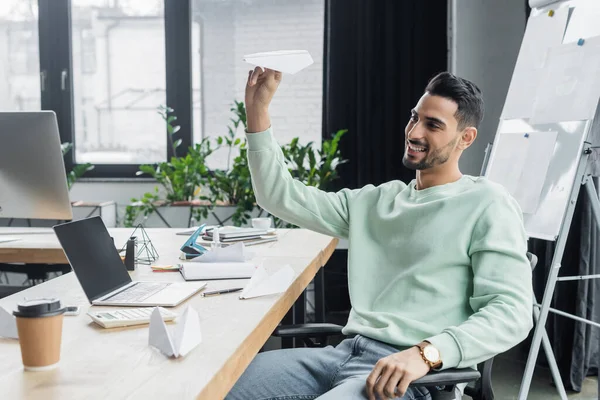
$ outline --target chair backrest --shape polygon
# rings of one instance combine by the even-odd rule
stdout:
[[[532,271],[534,270],[537,264],[538,260],[537,256],[534,254],[530,252],[527,252],[527,257],[529,260]]]

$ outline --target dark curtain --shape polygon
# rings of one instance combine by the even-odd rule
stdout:
[[[340,144],[342,156],[350,161],[339,168],[341,178],[336,183],[336,189],[346,187],[355,188],[370,184],[380,184],[390,180],[399,179],[407,182],[414,178],[414,172],[405,168],[401,161],[404,150],[404,130],[411,111],[422,94],[429,79],[437,73],[447,69],[447,0],[326,0],[323,135],[327,137],[339,129],[349,129]]]
[[[329,190],[361,187],[367,184],[377,184],[396,179],[407,182],[414,178],[414,172],[405,168],[401,161],[404,150],[404,129],[412,109],[422,94],[429,79],[437,73],[447,69],[447,0],[325,0],[324,80],[323,117],[323,137],[327,138],[338,129],[349,129],[340,142],[341,153],[349,162],[339,167],[340,177]],[[325,298],[326,320],[344,325],[350,307],[346,278],[347,250],[337,250],[325,269]]]

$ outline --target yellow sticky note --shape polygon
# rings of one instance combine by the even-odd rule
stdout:
[[[551,17],[553,17],[554,13],[554,10],[549,10],[548,12],[548,16]]]

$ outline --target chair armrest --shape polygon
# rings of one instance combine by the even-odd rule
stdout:
[[[280,337],[293,337],[295,338],[323,336],[341,335],[342,326],[328,323],[308,323],[310,324],[282,325],[277,327],[273,333],[273,336]]]
[[[445,386],[454,385],[460,383],[466,383],[478,380],[481,376],[479,371],[469,368],[463,368],[461,369],[453,368],[441,371],[432,371],[423,377],[416,380],[411,383],[412,386],[424,386],[428,387],[435,386]]]

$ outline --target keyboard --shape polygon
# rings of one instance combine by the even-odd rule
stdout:
[[[157,283],[151,282],[138,282],[124,290],[102,300],[110,300],[111,302],[134,303],[143,301],[170,285],[170,283],[158,282]]]
[[[149,324],[151,316],[151,314],[155,307],[145,307],[141,308],[132,308],[112,310],[94,311],[90,311],[86,314],[91,317],[93,321],[104,328],[110,328],[123,327],[137,325]],[[161,307],[158,307],[161,315],[164,321],[171,321],[178,317],[176,313],[167,310]]]

